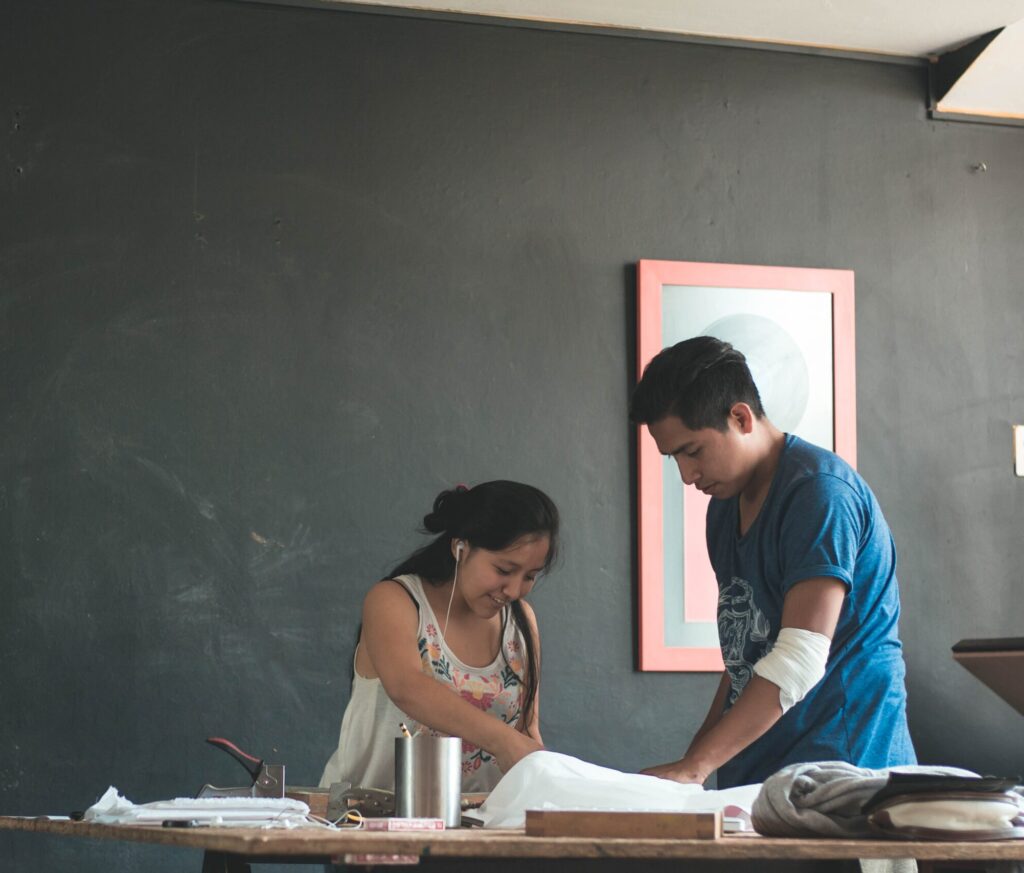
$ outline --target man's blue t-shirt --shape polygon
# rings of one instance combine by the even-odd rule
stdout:
[[[784,597],[794,584],[813,577],[833,577],[845,583],[847,590],[823,679],[760,738],[718,769],[718,788],[758,783],[790,763],[841,760],[869,769],[917,763],[906,720],[905,666],[897,626],[900,608],[896,576],[896,555],[892,536],[875,497],[863,479],[841,457],[787,434],[784,449],[762,508],[748,532],[739,537],[738,498],[710,501],[707,517],[707,544],[719,587],[718,622],[721,647],[732,685],[725,708],[730,708],[753,674],[753,665],[770,650],[779,633]]]

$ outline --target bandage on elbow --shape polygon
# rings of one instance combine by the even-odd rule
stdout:
[[[778,686],[780,691],[780,704],[784,713],[803,698],[824,677],[831,641],[829,637],[805,629],[785,627],[780,630],[773,649],[753,665],[753,672]]]

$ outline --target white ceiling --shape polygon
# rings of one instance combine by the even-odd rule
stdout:
[[[945,97],[950,112],[987,115],[997,118],[1024,119],[1024,0],[766,0],[574,0],[417,0],[408,4],[389,0],[322,0],[316,5],[373,6],[414,10],[439,15],[451,14],[567,26],[640,31],[646,34],[734,41],[916,59],[935,57],[998,28],[1006,28],[976,61]]]

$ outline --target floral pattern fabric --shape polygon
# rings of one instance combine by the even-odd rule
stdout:
[[[502,641],[502,651],[490,667],[472,668],[459,662],[446,646],[427,607],[421,610],[421,630],[418,646],[423,671],[451,687],[467,702],[510,725],[515,725],[521,717],[524,690],[520,678],[523,674],[522,643],[509,615]],[[495,759],[488,752],[464,739],[462,748],[463,758],[462,768],[464,776],[474,774],[484,767],[498,767]],[[438,732],[414,722],[416,729],[433,736],[441,736]]]

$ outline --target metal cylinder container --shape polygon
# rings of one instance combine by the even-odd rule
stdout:
[[[455,737],[435,737],[420,735],[411,737],[399,737],[395,739],[395,793],[396,815],[400,817],[442,818],[446,828],[460,826],[461,820],[462,739]]]

